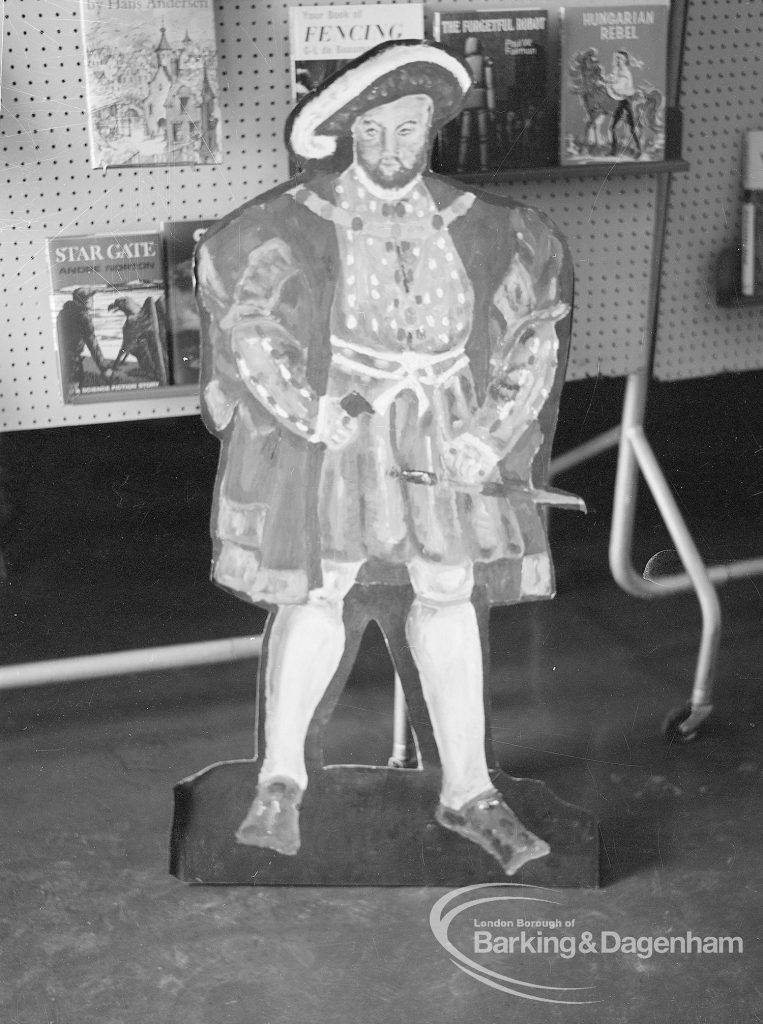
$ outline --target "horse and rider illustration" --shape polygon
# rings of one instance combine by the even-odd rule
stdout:
[[[662,91],[647,81],[634,83],[633,71],[642,68],[642,62],[626,50],[617,50],[612,55],[610,71],[605,71],[596,47],[589,47],[575,53],[567,65],[569,91],[578,97],[584,112],[582,132],[567,131],[564,141],[567,159],[600,158],[661,159],[664,143],[665,113],[665,97]]]

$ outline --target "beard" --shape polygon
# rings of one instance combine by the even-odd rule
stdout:
[[[399,190],[411,182],[427,167],[428,144],[416,153],[411,166],[407,167],[397,158],[388,158],[372,163],[365,159],[361,152],[356,152],[356,161],[371,181],[382,189]]]

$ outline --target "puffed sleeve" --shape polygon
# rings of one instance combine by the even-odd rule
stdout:
[[[289,245],[279,237],[270,237],[256,243],[240,262],[232,287],[226,289],[224,281],[217,272],[212,255],[202,243],[197,260],[197,283],[202,302],[210,314],[211,370],[203,389],[206,409],[217,431],[224,429],[242,395],[248,393],[272,416],[293,433],[311,440],[318,409],[318,397],[307,381],[307,345],[300,337],[300,327],[310,322],[312,307],[308,281]]]
[[[547,221],[532,211],[527,211],[520,230],[516,232],[516,250],[509,267],[493,296],[490,320],[491,342],[487,390],[485,400],[477,415],[472,429],[490,445],[500,459],[510,452],[532,424],[536,421],[550,393],[558,369],[559,343],[556,327],[571,311],[571,270],[566,246]]]
[[[202,344],[202,412],[209,428],[219,434],[227,427],[244,392],[230,345],[229,332],[221,328],[221,321],[230,305],[229,286],[217,264],[216,246],[204,238],[197,249],[195,264],[196,296],[201,316]]]

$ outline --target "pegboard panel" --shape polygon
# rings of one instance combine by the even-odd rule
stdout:
[[[149,230],[168,219],[216,218],[286,178],[288,165],[281,137],[290,105],[287,17],[285,0],[235,2],[220,0],[216,9],[224,157],[221,165],[90,170],[79,6],[75,0],[11,0],[6,7],[0,134],[3,148],[2,171],[5,201],[0,239],[0,268],[6,323],[5,338],[0,350],[0,429],[7,430],[194,413],[199,408],[196,396],[158,396],[88,405],[65,405],[61,400],[49,305],[46,240],[57,235]],[[518,182],[500,189],[549,213],[566,233],[577,264],[576,314],[569,378],[601,374],[619,375],[639,368],[642,364],[653,219],[654,182],[648,178],[619,176],[570,179],[557,175],[544,182]],[[441,0],[443,9],[457,0]],[[488,0],[473,6],[490,7]]]
[[[0,349],[0,430],[192,414],[198,411],[198,397],[147,391],[138,399],[83,405],[65,405],[61,398],[50,311],[46,240],[57,235],[155,230],[162,220],[216,218],[284,177],[287,164],[280,141],[280,110],[269,98],[287,89],[284,54],[285,20],[279,7],[276,30],[270,4],[218,4],[217,15],[224,159],[220,165],[90,170],[79,4],[55,0],[27,0],[6,5],[0,128],[4,195],[0,240],[1,285],[6,316],[5,340]]]
[[[676,379],[763,368],[763,309],[736,309],[718,308],[715,299],[715,259],[721,250],[739,245],[742,200],[741,167],[743,134],[746,130],[763,129],[761,94],[763,78],[763,4],[758,0],[692,0],[689,4],[683,67],[681,103],[684,113],[684,154],[692,170],[673,179],[669,211],[654,374],[662,379]]]
[[[625,176],[606,179],[574,179],[554,178],[547,182],[515,183],[500,190],[549,214],[568,238],[575,264],[575,303],[572,340],[567,380],[599,375],[618,376],[638,370],[644,365],[647,322],[647,304],[654,229],[654,180],[644,177]]]

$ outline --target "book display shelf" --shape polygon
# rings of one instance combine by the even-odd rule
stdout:
[[[215,9],[218,59],[221,161],[197,165],[92,168],[79,2],[56,7],[33,0],[20,11],[7,13],[2,91],[3,170],[6,195],[13,197],[0,234],[8,342],[0,351],[0,431],[198,414],[198,397],[194,385],[155,387],[123,398],[63,400],[51,312],[48,241],[60,236],[112,234],[159,230],[161,223],[219,219],[236,206],[288,178],[289,168],[280,133],[292,103],[288,46],[288,6],[283,0],[252,6],[217,2]],[[525,167],[463,177],[489,189],[510,185],[514,197],[550,212],[565,233],[577,258],[576,334],[568,380],[601,374],[621,375],[636,369],[641,354],[631,340],[647,331],[656,185],[658,177],[689,166],[681,159],[681,119],[671,110],[667,120],[667,160],[657,163],[624,160],[567,167]],[[607,282],[612,270],[627,287],[626,318]],[[434,0],[425,11],[450,9],[445,0]],[[682,0],[677,0],[675,23],[683,23]],[[473,5],[475,12],[496,6],[483,1]],[[561,0],[548,0],[549,11],[558,10]]]
[[[625,175],[647,176],[688,171],[691,165],[681,157],[682,117],[680,109],[673,107],[666,110],[666,128],[665,159],[657,162],[643,162],[621,158],[610,162],[563,166],[559,165],[540,167],[518,167],[478,173],[456,175],[461,181],[480,185],[501,184],[518,181],[548,181],[555,177],[572,179],[579,178],[598,178]]]
[[[737,62],[746,53],[758,60],[763,29],[753,7],[730,0],[673,0],[670,6],[665,160],[657,161],[612,160],[592,165],[522,167],[460,176],[486,189],[509,190],[515,199],[547,211],[567,237],[576,265],[576,309],[568,381],[599,375],[628,378],[623,424],[556,460],[556,471],[620,444],[611,555],[613,575],[629,593],[650,599],[693,587],[703,608],[703,633],[688,723],[680,726],[682,737],[692,735],[706,715],[721,624],[714,584],[730,572],[706,572],[642,430],[651,373],[670,379],[759,366],[761,354],[752,320],[732,324],[705,316],[711,267],[692,258],[708,248],[685,234],[694,230],[726,232],[716,252],[734,238],[711,197],[730,188],[731,169],[721,182],[717,166],[728,163],[729,140],[722,141],[708,163],[707,127],[713,116],[723,132],[734,129],[727,112],[756,109],[755,74],[729,74],[728,65],[707,63],[707,43],[733,30]],[[221,161],[190,166],[91,169],[79,2],[52,5],[45,0],[32,0],[6,14],[2,90],[2,171],[8,204],[0,240],[7,339],[0,350],[0,431],[198,414],[198,393],[193,385],[154,389],[139,398],[75,405],[62,402],[49,306],[48,239],[67,235],[156,230],[163,221],[214,220],[289,177],[281,130],[291,106],[287,3],[281,0],[245,4],[216,0],[215,17],[219,79]],[[688,574],[652,583],[633,567],[630,556],[637,478],[642,472],[670,528]],[[258,637],[243,645],[227,644],[183,654],[200,662],[255,654]],[[0,687],[63,678],[60,664],[36,671],[0,670]],[[116,654],[108,672],[134,670],[134,661]],[[78,664],[75,677],[103,674],[105,666]],[[425,10],[453,10],[453,0],[432,0]],[[513,5],[479,0],[475,12]],[[708,196],[700,217],[694,207],[703,189]],[[726,344],[723,367],[717,361],[720,339]],[[731,315],[750,318],[756,311],[745,309]],[[537,5],[558,11],[560,0]],[[697,325],[687,336],[687,316]]]
[[[482,186],[520,181],[549,181],[556,177],[572,179],[581,178],[598,178],[622,175],[651,176],[658,174],[682,172],[690,170],[688,162],[678,157],[650,164],[624,160],[605,164],[562,167],[513,168],[499,171],[457,175],[458,179],[465,182]]]

